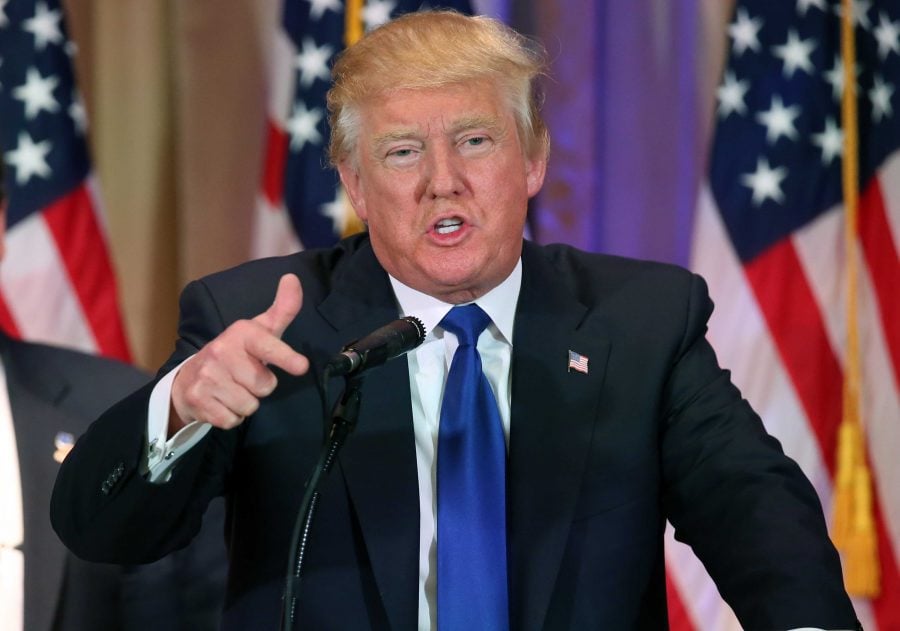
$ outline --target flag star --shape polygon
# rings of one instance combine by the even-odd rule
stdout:
[[[8,17],[5,12],[5,8],[9,1],[10,0],[0,0],[0,28],[7,26],[9,23]]]
[[[886,14],[879,12],[879,24],[875,29],[874,34],[878,44],[879,55],[883,61],[892,51],[900,56],[900,22],[891,22]]]
[[[812,5],[824,12],[826,11],[826,7],[825,0],[797,0],[797,10],[799,14],[805,16],[808,10]]]
[[[872,88],[869,92],[869,97],[872,103],[872,117],[875,122],[880,122],[882,118],[888,117],[892,116],[893,112],[891,104],[891,98],[895,90],[893,85],[885,83],[881,76],[875,75]]]
[[[773,95],[771,109],[757,113],[757,121],[761,123],[767,128],[766,137],[768,144],[774,144],[781,136],[785,136],[793,140],[797,139],[798,133],[794,123],[795,119],[800,115],[801,109],[799,105],[793,105],[785,108],[779,95]]]
[[[727,71],[724,78],[723,83],[717,90],[717,95],[719,102],[718,114],[723,118],[727,118],[733,112],[743,115],[747,110],[744,97],[749,89],[749,80],[738,81],[731,71]]]
[[[813,65],[810,56],[816,45],[813,39],[804,40],[800,40],[795,29],[791,29],[789,33],[787,42],[783,45],[773,47],[774,55],[782,59],[784,63],[783,72],[786,77],[790,78],[797,69],[801,69],[811,75],[813,71]]]
[[[326,10],[330,10],[338,13],[342,12],[343,8],[341,0],[305,0],[310,3],[310,17],[316,21],[320,20]]]
[[[763,24],[762,18],[750,18],[745,9],[742,7],[738,9],[735,22],[730,25],[728,30],[732,40],[734,53],[739,56],[748,49],[759,52],[760,48],[760,43],[758,38],[758,34]]]
[[[363,10],[363,19],[365,23],[367,31],[371,30],[388,22],[391,18],[391,14],[396,6],[396,2],[392,0],[369,0]]]
[[[23,131],[19,133],[17,148],[5,154],[5,163],[16,169],[16,181],[18,185],[23,185],[36,175],[48,179],[52,172],[46,160],[47,155],[51,149],[51,143],[47,139],[36,144],[27,133]]]
[[[86,111],[80,95],[77,91],[73,91],[71,103],[68,112],[74,123],[76,131],[81,135],[85,134],[87,127],[87,120]]]
[[[753,204],[759,207],[767,198],[779,203],[783,202],[785,196],[781,188],[781,183],[787,176],[787,170],[784,166],[772,169],[766,158],[758,158],[756,172],[742,175],[741,180],[744,185],[752,189],[753,193]]]
[[[52,92],[59,82],[58,78],[53,76],[42,77],[36,68],[32,67],[27,70],[25,83],[12,90],[13,97],[23,102],[25,106],[25,115],[28,120],[32,120],[43,110],[53,113],[59,110],[59,104],[53,96]]]
[[[845,85],[844,72],[844,65],[840,55],[836,55],[834,65],[831,70],[825,71],[823,74],[826,81],[832,86],[833,100],[840,101],[842,97]],[[857,65],[855,67],[855,77],[858,79],[862,69]],[[856,87],[858,93],[858,82],[854,82]]]
[[[871,30],[871,23],[868,16],[868,12],[871,7],[871,0],[852,0],[851,7],[851,13],[854,26],[861,26],[866,30]],[[835,12],[839,17],[843,17],[843,7],[840,1],[835,6]]]
[[[813,144],[820,148],[822,152],[822,163],[827,166],[837,157],[840,157],[843,153],[843,142],[844,136],[843,132],[832,117],[828,117],[824,131],[820,133],[815,133],[811,135]]]
[[[295,66],[301,71],[300,82],[303,87],[308,87],[313,84],[317,78],[327,82],[330,80],[330,72],[327,65],[334,51],[333,47],[326,45],[318,48],[311,37],[304,37],[302,44],[303,51],[296,56]]]
[[[353,212],[349,199],[342,185],[337,185],[334,199],[330,202],[320,205],[320,210],[323,216],[331,219],[335,233],[341,234],[348,220],[349,214]]]
[[[302,150],[306,143],[319,144],[322,142],[322,136],[317,128],[318,123],[323,119],[323,112],[318,108],[309,111],[303,101],[295,103],[292,114],[287,123],[286,127],[291,137],[290,146],[291,150],[298,151]]]
[[[63,41],[63,36],[60,26],[62,15],[60,10],[48,10],[47,6],[45,2],[37,2],[34,17],[25,20],[23,28],[34,35],[35,41],[35,47],[39,50],[43,50],[48,43],[57,44]]]

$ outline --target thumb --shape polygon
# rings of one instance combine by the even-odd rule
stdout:
[[[302,288],[298,277],[294,274],[283,274],[280,279],[273,304],[264,312],[253,319],[268,329],[276,336],[281,337],[287,327],[297,315],[302,305]]]

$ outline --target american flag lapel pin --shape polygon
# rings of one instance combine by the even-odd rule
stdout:
[[[568,372],[577,371],[584,374],[588,374],[588,366],[589,358],[586,356],[571,350],[568,350],[568,363],[567,370]]]
[[[71,433],[65,432],[58,432],[55,437],[54,442],[55,451],[53,455],[54,460],[59,463],[62,463],[75,444],[75,438]]]

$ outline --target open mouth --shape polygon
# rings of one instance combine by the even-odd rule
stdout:
[[[461,229],[463,225],[463,220],[458,218],[446,218],[448,219],[443,219],[437,222],[434,227],[435,232],[441,235],[451,234]]]

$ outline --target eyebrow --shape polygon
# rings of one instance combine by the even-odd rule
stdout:
[[[494,116],[482,115],[473,115],[463,117],[452,122],[447,130],[451,136],[471,129],[486,128],[505,136],[505,128],[500,119]],[[373,138],[373,147],[377,150],[390,142],[409,140],[421,140],[421,133],[418,128],[412,127],[410,128],[393,130],[378,135]]]
[[[456,134],[463,131],[480,128],[486,128],[498,132],[504,132],[505,128],[500,119],[494,116],[482,115],[472,115],[463,117],[452,122],[448,130],[450,134]]]

